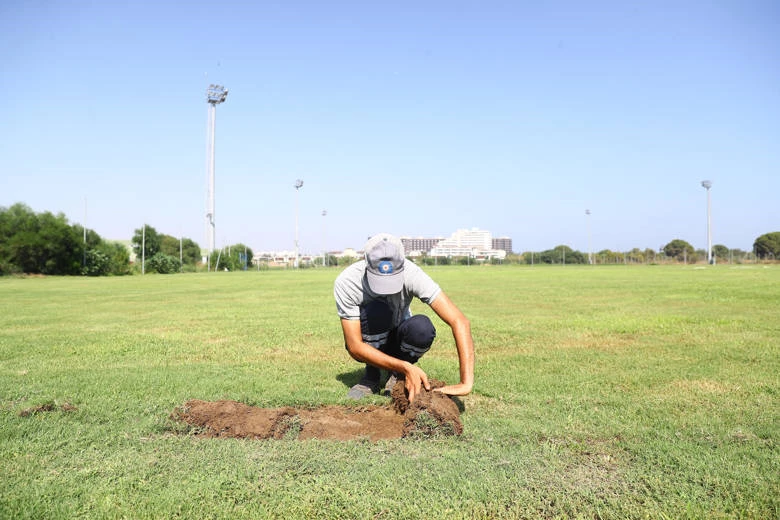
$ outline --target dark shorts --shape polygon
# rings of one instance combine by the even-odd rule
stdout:
[[[397,327],[392,327],[392,310],[382,301],[376,300],[361,309],[361,331],[364,341],[390,356],[395,358],[414,363],[429,350],[436,336],[436,331],[431,319],[424,315],[415,315],[405,320]]]

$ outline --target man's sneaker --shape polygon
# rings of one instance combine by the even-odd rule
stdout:
[[[403,379],[401,375],[395,372],[391,372],[388,378],[383,391],[383,395],[391,395],[393,389],[399,379]]]
[[[366,396],[376,393],[379,389],[379,381],[375,380],[367,379],[364,377],[360,382],[352,387],[348,392],[347,396],[352,399],[359,400]]]

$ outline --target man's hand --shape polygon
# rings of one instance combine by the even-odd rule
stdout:
[[[468,394],[472,391],[472,386],[464,383],[460,383],[453,385],[449,385],[439,388],[434,389],[435,392],[440,392],[446,395],[453,396],[463,396]]]
[[[418,367],[410,363],[406,363],[404,374],[405,374],[405,386],[408,393],[408,398],[410,405],[421,391],[422,387],[429,391],[430,389],[430,384],[424,371]]]

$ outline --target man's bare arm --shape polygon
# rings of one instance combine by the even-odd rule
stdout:
[[[469,321],[466,317],[448,297],[442,292],[436,298],[430,306],[442,320],[450,326],[456,345],[459,361],[460,383],[443,387],[436,390],[449,395],[466,395],[472,391],[474,380],[474,361],[475,357],[473,340]]]

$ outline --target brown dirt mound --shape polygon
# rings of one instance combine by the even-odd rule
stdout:
[[[64,412],[72,412],[77,410],[76,407],[67,402],[59,405],[53,402],[48,402],[37,406],[23,410],[17,413],[21,417],[26,417],[40,413],[61,411]]]
[[[393,389],[392,394],[393,403],[385,406],[346,407],[328,406],[310,409],[287,407],[272,409],[254,407],[233,401],[208,402],[199,400],[191,400],[174,410],[171,419],[188,424],[199,435],[207,437],[218,437],[264,439],[319,439],[342,440],[367,439],[372,441],[405,437],[424,438],[459,435],[463,430],[458,407],[448,396],[432,391],[423,391],[410,407],[403,382],[399,381]],[[432,381],[432,389],[444,386],[442,382]]]
[[[444,435],[462,435],[463,428],[460,419],[460,411],[457,405],[449,396],[432,390],[446,385],[442,381],[431,380],[431,391],[422,391],[410,405],[403,380],[400,380],[393,388],[391,395],[395,409],[404,416],[404,437],[432,437]]]

